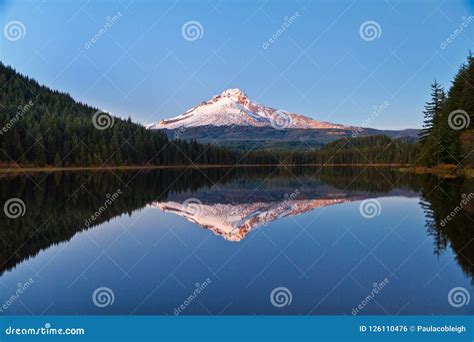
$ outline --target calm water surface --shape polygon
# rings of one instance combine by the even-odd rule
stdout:
[[[447,293],[460,286],[473,295],[474,247],[474,200],[456,211],[463,198],[474,191],[473,181],[408,175],[382,169],[346,168],[324,169],[246,168],[242,169],[175,170],[117,173],[64,173],[4,178],[0,180],[2,204],[11,198],[20,198],[25,204],[25,215],[15,219],[0,214],[0,303],[5,303],[0,314],[198,314],[202,315],[255,314],[406,314],[473,314],[473,301],[459,307],[450,304]],[[107,288],[102,298],[93,292],[102,287]],[[456,213],[451,221],[443,221],[454,209]]]

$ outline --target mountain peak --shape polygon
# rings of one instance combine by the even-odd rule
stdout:
[[[241,89],[235,88],[231,88],[223,91],[220,95],[223,97],[232,97],[241,98],[239,97],[247,98],[247,96]]]
[[[264,127],[271,127],[281,130],[289,128],[310,129],[333,128],[337,129],[348,128],[348,126],[341,125],[318,121],[304,116],[279,110],[256,103],[250,100],[242,90],[237,88],[230,88],[190,109],[182,114],[170,119],[165,119],[156,124],[149,125],[148,128],[155,129],[177,129],[181,127],[218,126],[241,126]]]

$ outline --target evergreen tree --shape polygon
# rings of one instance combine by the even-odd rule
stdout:
[[[431,86],[431,100],[425,104],[423,127],[419,133],[419,141],[423,146],[428,137],[432,132],[434,122],[441,113],[445,99],[445,93],[443,89],[439,83],[436,80]]]

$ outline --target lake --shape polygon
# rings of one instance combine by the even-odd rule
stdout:
[[[461,315],[473,313],[472,300],[474,265],[474,181],[460,178],[444,179],[427,175],[412,175],[380,168],[326,168],[249,167],[245,168],[176,169],[126,172],[88,172],[18,175],[0,179],[0,188],[4,210],[0,218],[0,302],[2,315],[18,314],[167,315],[308,315],[412,315]]]

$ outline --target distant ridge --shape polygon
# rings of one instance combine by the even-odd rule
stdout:
[[[326,143],[342,137],[376,135],[386,135],[392,138],[408,138],[416,141],[419,131],[415,129],[400,130],[382,130],[318,121],[302,115],[272,108],[252,101],[241,89],[228,89],[175,117],[162,120],[146,127],[150,129],[163,130],[171,139],[176,138],[188,140],[192,139],[205,143],[217,143],[226,146],[245,150],[251,147],[266,148],[320,147]]]

